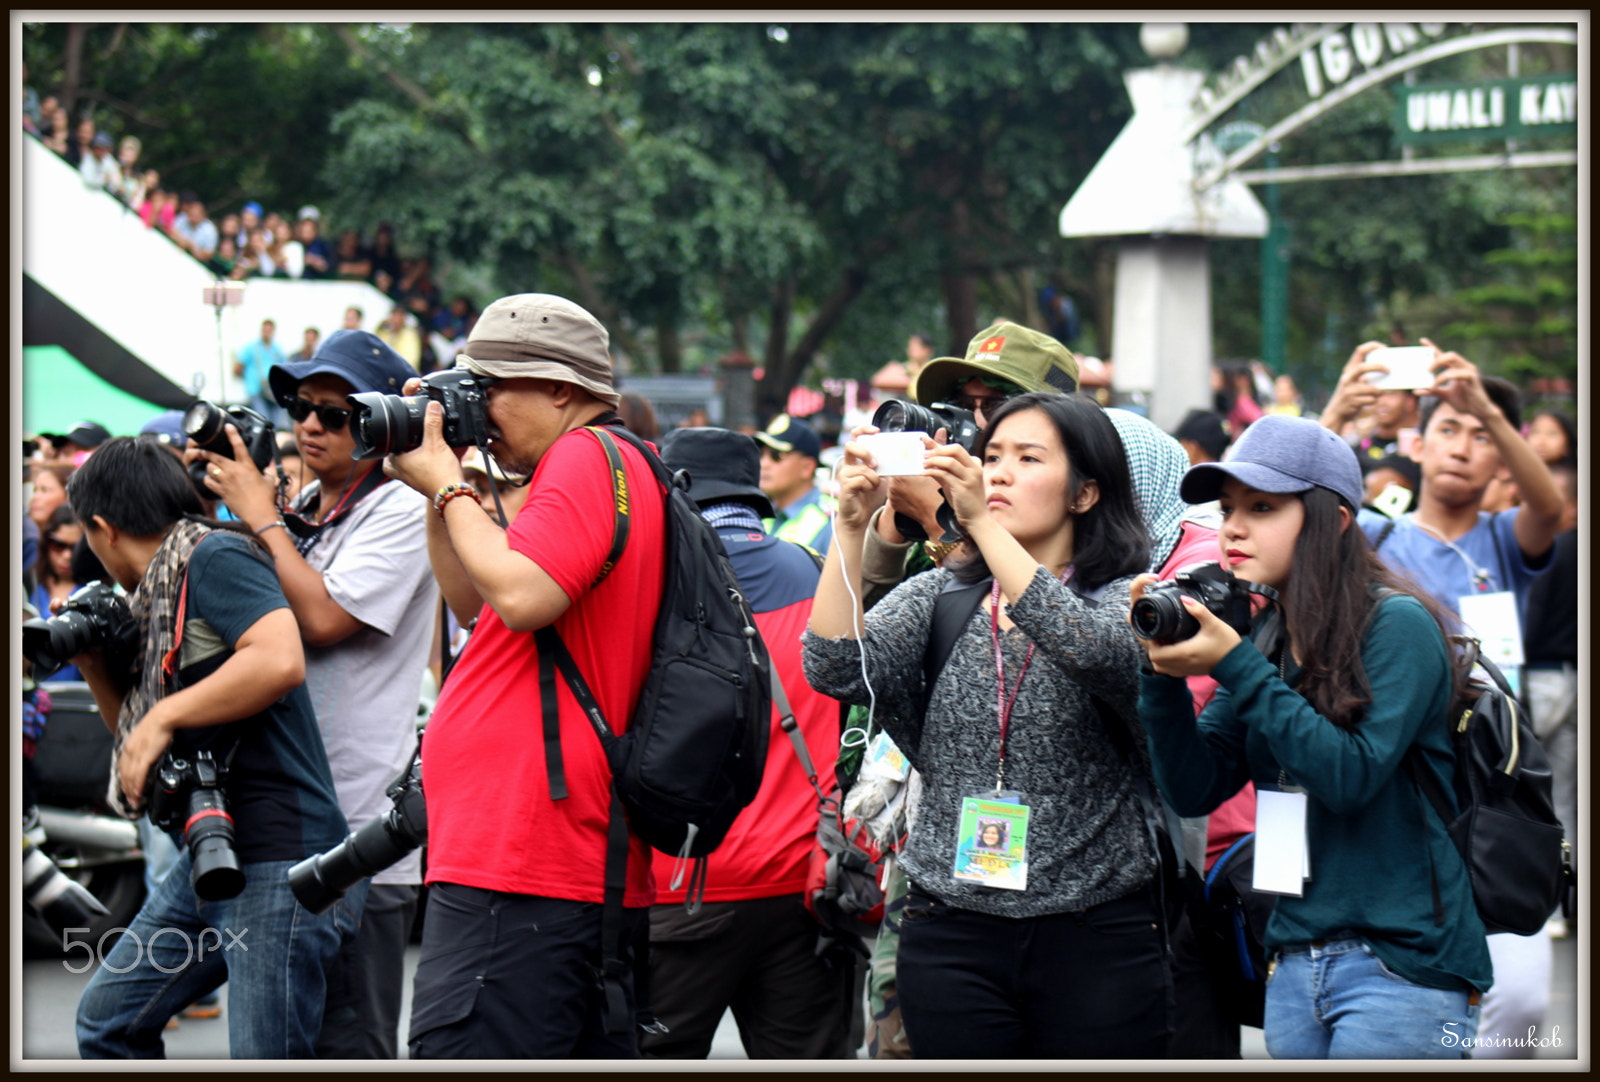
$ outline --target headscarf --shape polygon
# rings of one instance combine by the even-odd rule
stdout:
[[[1189,508],[1179,494],[1180,481],[1190,465],[1187,454],[1177,441],[1145,417],[1120,408],[1109,408],[1104,411],[1116,428],[1123,445],[1135,491],[1136,503],[1150,538],[1150,571],[1158,571],[1175,549],[1181,537],[1182,522]]]

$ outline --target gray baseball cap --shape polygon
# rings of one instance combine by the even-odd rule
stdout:
[[[478,375],[497,378],[542,378],[574,383],[614,408],[621,399],[615,387],[608,332],[591,313],[569,300],[554,295],[531,293],[503,297],[485,308],[471,332],[465,347],[456,357],[456,366]]]
[[[1180,485],[1180,494],[1187,503],[1196,504],[1216,499],[1225,480],[1231,477],[1259,491],[1270,493],[1299,493],[1318,485],[1339,495],[1353,510],[1362,506],[1364,490],[1360,468],[1353,450],[1339,435],[1309,419],[1269,414],[1252,423],[1236,443],[1228,461],[1199,464],[1187,470]]]

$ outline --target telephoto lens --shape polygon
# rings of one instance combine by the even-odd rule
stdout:
[[[245,880],[234,845],[235,839],[234,822],[226,809],[220,789],[196,788],[189,795],[189,814],[185,834],[192,861],[191,880],[196,896],[202,900],[217,901],[236,897],[244,890]]]
[[[385,790],[394,804],[389,810],[366,824],[329,852],[307,858],[290,868],[288,877],[292,891],[299,902],[312,913],[321,913],[330,908],[358,882],[389,867],[427,841],[426,807],[422,789],[420,760],[415,759],[408,769]]]
[[[31,839],[24,836],[24,853],[22,865],[23,900],[55,931],[61,932],[69,928],[87,929],[94,917],[109,916],[109,910],[85,887],[61,871],[49,856],[34,846]]]

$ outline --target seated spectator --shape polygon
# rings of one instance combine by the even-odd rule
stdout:
[[[326,240],[319,235],[320,223],[320,213],[316,207],[308,205],[300,209],[296,229],[296,236],[303,248],[303,268],[301,277],[307,279],[327,279],[335,276],[333,252]]]
[[[135,136],[129,135],[123,137],[118,146],[117,159],[122,179],[114,194],[128,206],[136,208],[143,202],[145,172],[136,167],[142,148],[142,142]]]
[[[289,225],[292,236],[293,229],[292,224],[288,222],[282,215],[275,211],[266,213],[262,220],[262,225],[270,231],[275,233],[280,224]]]
[[[371,277],[372,264],[365,251],[359,231],[351,229],[341,232],[335,251],[335,276],[341,279],[365,281]]]
[[[403,274],[397,289],[396,301],[413,314],[425,319],[439,302],[439,292],[431,278],[431,260],[425,255],[403,263]]]
[[[77,168],[88,154],[96,133],[96,124],[90,116],[82,116],[68,135],[65,156],[69,164]]]
[[[66,485],[73,471],[70,462],[35,466],[31,469],[32,491],[27,506],[27,516],[42,533],[48,531],[51,517],[55,511],[66,503]]]
[[[382,292],[389,295],[401,278],[401,265],[394,244],[394,231],[390,223],[384,222],[377,227],[369,254],[371,262],[371,283]]]
[[[231,212],[222,216],[218,223],[219,237],[233,237],[236,248],[241,253],[249,247],[249,233],[241,228],[240,215]]]
[[[346,308],[343,315],[342,330],[361,330],[365,312],[359,307],[353,305]]]
[[[170,236],[175,226],[177,203],[171,192],[161,187],[158,172],[154,170],[147,170],[145,176],[145,198],[139,209],[139,217],[147,228],[156,228]]]
[[[471,299],[464,295],[456,295],[447,306],[440,308],[434,316],[432,323],[434,329],[443,332],[446,338],[452,340],[460,338],[465,335],[468,320],[473,311]]]
[[[79,164],[80,175],[87,188],[114,191],[121,186],[122,176],[118,163],[112,154],[113,141],[109,133],[101,132],[92,137],[89,153],[83,156]]]
[[[297,279],[303,276],[304,264],[304,249],[300,242],[294,238],[292,227],[278,215],[270,214],[262,224],[271,232],[272,242],[268,250],[277,269],[274,276]]]
[[[245,204],[239,215],[237,239],[241,247],[247,245],[249,236],[257,229],[264,225],[261,218],[262,208],[258,202],[250,201]]]
[[[46,147],[62,157],[67,155],[70,133],[70,122],[67,111],[50,97],[41,105],[47,122],[41,129],[42,138]]]
[[[218,230],[207,216],[205,203],[192,193],[186,192],[180,196],[181,214],[175,219],[172,236],[179,245],[202,262],[209,260],[216,250],[218,243]]]
[[[258,226],[250,236],[248,246],[240,253],[239,260],[231,276],[237,280],[253,277],[274,277],[277,269],[268,251],[270,242],[266,231]]]
[[[412,320],[401,306],[395,305],[384,322],[375,333],[406,360],[412,367],[421,371],[422,349],[422,339]]]
[[[272,278],[277,279],[293,279],[294,275],[290,273],[290,245],[295,242],[291,241],[290,227],[278,221],[278,230],[262,222],[261,231],[267,236],[267,258],[272,259]]]
[[[233,237],[224,235],[219,239],[217,249],[206,263],[207,268],[219,278],[227,279],[235,277],[235,273],[239,268],[239,257]]]

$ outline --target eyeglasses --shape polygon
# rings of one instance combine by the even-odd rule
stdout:
[[[352,412],[350,409],[329,405],[319,405],[302,398],[296,397],[285,404],[284,408],[294,422],[303,423],[312,413],[316,414],[322,426],[329,431],[338,431],[344,428]]]
[[[1015,396],[1000,393],[977,396],[962,393],[950,396],[948,400],[950,404],[973,413],[983,412],[986,416],[990,414],[1008,399]]]
[[[59,551],[64,552],[74,550],[75,544],[52,536],[45,539],[49,548],[55,551]]]

